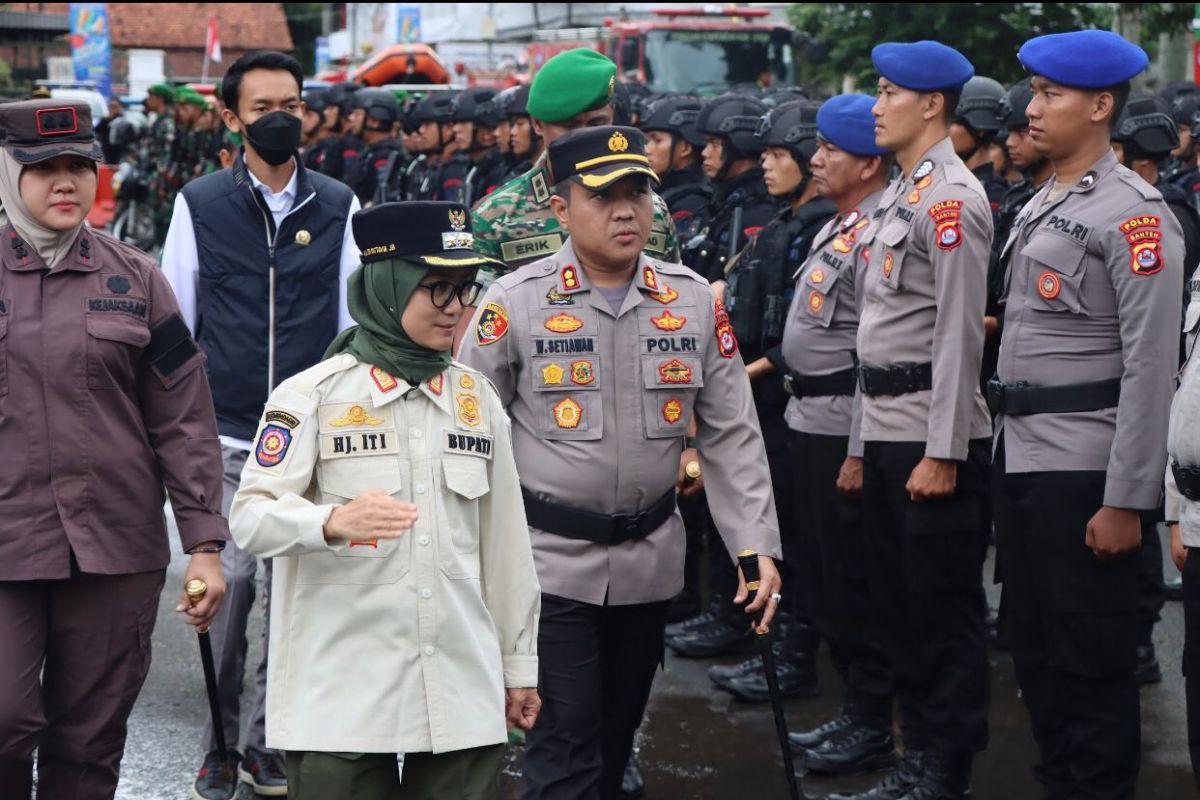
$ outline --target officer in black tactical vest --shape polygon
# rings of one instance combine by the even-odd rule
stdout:
[[[354,105],[353,95],[359,88],[357,84],[345,82],[335,84],[321,94],[323,120],[325,130],[329,132],[322,136],[318,136],[318,140],[306,155],[306,166],[337,180],[342,180],[345,174],[346,159],[345,152],[347,143],[343,139],[345,129],[348,124],[348,116]],[[358,150],[355,142],[349,142],[353,156],[357,156]]]
[[[1160,171],[1173,151],[1179,147],[1179,134],[1172,113],[1172,106],[1162,96],[1136,91],[1130,97],[1111,134],[1113,147],[1119,161],[1161,192],[1165,201],[1179,223],[1184,237],[1184,279],[1188,278],[1200,259],[1200,217],[1189,202],[1187,195],[1178,185],[1166,181]],[[1140,549],[1141,567],[1139,576],[1137,665],[1135,675],[1139,685],[1161,682],[1162,677],[1152,639],[1154,625],[1159,621],[1165,595],[1162,567],[1162,547],[1157,528],[1162,515],[1151,521],[1148,515],[1143,515],[1143,530]],[[1180,291],[1185,300],[1191,295],[1182,285]]]
[[[439,187],[437,180],[442,162],[442,154],[453,139],[452,123],[453,97],[450,93],[436,93],[424,97],[413,106],[409,116],[410,125],[417,127],[419,155],[410,165],[406,173],[405,183],[408,200],[431,200],[436,197]]]
[[[544,146],[542,138],[533,127],[527,108],[530,86],[526,84],[517,87],[505,108],[505,114],[509,122],[512,165],[500,184],[503,184],[530,171]]]
[[[756,134],[759,122],[768,109],[759,99],[745,95],[727,94],[711,100],[704,105],[697,119],[697,131],[706,139],[702,155],[703,170],[714,186],[714,195],[699,233],[684,244],[683,263],[711,281],[723,279],[726,261],[733,255],[731,245],[742,245],[776,215],[779,207],[767,193],[759,160],[763,144]],[[735,209],[741,209],[740,229],[734,232],[731,228]]]
[[[1003,86],[993,79],[978,75],[971,78],[964,86],[956,107],[954,120],[951,126],[951,137],[956,153],[976,176],[984,187],[992,210],[994,227],[999,223],[998,216],[1008,185],[1002,176],[997,173],[991,157],[990,144],[993,138],[1002,127],[1001,107],[1007,93]]]
[[[660,179],[659,194],[667,204],[675,224],[680,241],[687,242],[697,234],[713,196],[713,190],[701,168],[701,153],[706,142],[695,126],[703,103],[696,98],[685,95],[672,95],[655,100],[645,108],[640,127],[647,135],[647,154],[653,168]]]
[[[483,86],[461,92],[455,100],[454,125],[456,139],[461,149],[458,155],[465,155],[470,165],[465,179],[463,192],[464,204],[469,207],[488,194],[500,184],[507,166],[507,158],[499,149],[497,141],[497,127],[500,122],[500,111],[494,90]]]
[[[789,399],[779,380],[768,377],[774,370],[759,359],[781,344],[785,318],[792,288],[792,274],[802,264],[818,231],[837,211],[831,201],[818,196],[808,164],[817,147],[816,113],[820,103],[793,100],[765,114],[756,132],[764,151],[764,184],[772,197],[788,205],[759,232],[747,249],[733,260],[724,295],[745,363],[757,365],[750,373],[757,414],[766,442],[782,535],[786,541],[794,531],[789,485],[788,429],[783,415]],[[800,592],[784,599],[779,666],[780,686],[788,696],[814,693],[818,681],[814,661],[819,638],[802,605]],[[719,655],[741,640],[740,631],[723,617],[668,640],[669,646],[683,656]],[[743,699],[757,701],[767,700],[767,684],[760,657],[734,666],[709,670],[714,683]],[[733,578],[722,554],[715,553],[710,568],[711,586],[729,585]]]
[[[394,95],[383,88],[363,88],[355,94],[355,103],[365,114],[362,132],[364,149],[347,175],[345,180],[363,205],[397,201],[403,199],[403,177],[408,159],[401,141],[395,137],[396,126],[401,120],[401,109]]]
[[[1192,132],[1192,124],[1200,108],[1200,86],[1188,82],[1171,82],[1158,93],[1170,105],[1171,113],[1179,132],[1180,143],[1171,153],[1161,171],[1163,180],[1177,184],[1186,191],[1200,179],[1200,172],[1196,164],[1196,142]]]

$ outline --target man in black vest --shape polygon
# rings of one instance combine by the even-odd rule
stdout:
[[[349,220],[360,204],[348,187],[326,176],[306,170],[298,157],[304,106],[300,98],[303,74],[297,61],[281,52],[265,51],[247,54],[231,65],[222,82],[225,126],[242,136],[245,145],[232,167],[191,181],[177,197],[161,265],[180,301],[181,312],[206,354],[224,460],[224,513],[228,512],[269,391],[285,379],[318,362],[338,331],[352,324],[341,287],[360,261]],[[255,593],[256,559],[231,544],[221,556],[229,591],[211,630],[226,741],[232,749],[239,740],[239,695],[245,665],[247,620]],[[282,797],[288,792],[282,757],[266,748],[264,696],[267,656],[265,649],[257,674],[253,714],[238,775],[259,794]],[[224,775],[211,731],[205,733],[207,756],[192,789],[197,800],[231,800],[238,784]],[[270,565],[267,561],[265,587],[270,585]]]

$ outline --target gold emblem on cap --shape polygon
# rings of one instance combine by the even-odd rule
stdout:
[[[311,245],[312,237],[309,231],[301,229],[295,235],[295,242],[300,245],[305,246]]]
[[[611,152],[616,153],[622,153],[628,150],[629,145],[628,141],[624,135],[618,131],[613,133],[608,142],[608,147]]]
[[[454,231],[461,231],[465,230],[466,222],[466,216],[465,211],[451,209],[448,213],[450,223]]]
[[[614,89],[615,85],[615,75],[610,77],[608,84],[608,92],[610,96]]]
[[[330,424],[335,427],[356,426],[377,426],[382,424],[383,420],[369,415],[361,405],[354,405],[341,418],[333,420]]]

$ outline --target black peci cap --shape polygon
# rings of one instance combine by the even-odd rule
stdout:
[[[353,233],[364,264],[395,259],[416,261],[432,267],[447,268],[474,268],[484,264],[501,263],[474,252],[475,240],[471,230],[469,210],[461,204],[448,202],[416,201],[384,203],[356,212],[352,219]]]

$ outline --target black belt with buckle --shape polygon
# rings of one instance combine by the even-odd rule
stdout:
[[[861,364],[858,370],[859,384],[863,394],[870,397],[903,395],[932,389],[932,363],[924,364],[902,364],[886,367],[872,367]]]
[[[796,399],[815,397],[842,396],[854,396],[857,379],[856,369],[852,367],[839,372],[825,375],[802,375],[796,372],[789,372],[783,376],[783,385],[786,392]]]
[[[993,415],[1019,416],[1046,413],[1073,413],[1094,411],[1116,407],[1119,402],[1121,381],[1117,378],[1100,381],[1052,386],[1036,386],[1025,383],[1005,384],[994,378],[988,382],[988,405]]]
[[[1200,467],[1190,466],[1181,466],[1172,460],[1171,467],[1177,487],[1182,495],[1190,501],[1200,501]]]
[[[627,541],[644,539],[669,519],[676,510],[676,493],[674,487],[643,511],[633,514],[606,515],[540,500],[523,488],[522,493],[528,523],[532,527],[567,538],[580,539],[608,546],[617,545]]]

